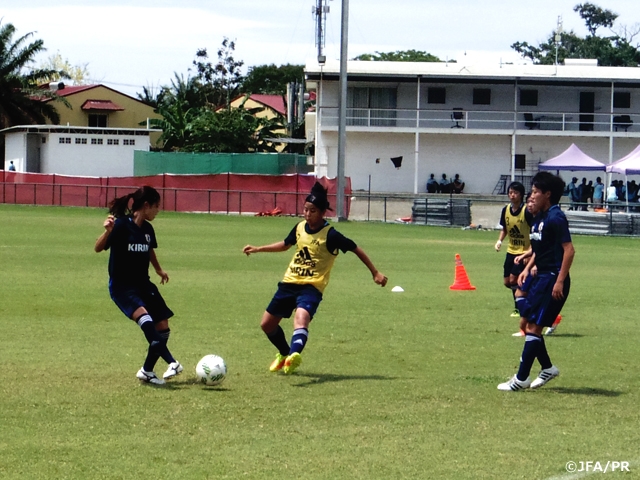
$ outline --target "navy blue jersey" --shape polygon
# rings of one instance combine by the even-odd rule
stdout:
[[[344,253],[355,250],[358,246],[353,241],[340,233],[332,227],[327,234],[327,249],[334,254],[339,249]],[[295,245],[297,242],[297,237],[296,233],[297,225],[295,225],[287,237],[284,241],[286,245]],[[310,234],[317,233],[310,229],[308,224],[305,222],[305,231]],[[320,230],[326,226],[329,222],[325,222]]]
[[[535,254],[535,263],[540,273],[549,272],[556,274],[559,272],[562,263],[564,250],[561,244],[571,242],[571,237],[566,217],[558,205],[553,205],[550,209],[545,212],[541,212],[534,220],[531,230],[530,238],[533,251]]]
[[[116,218],[113,229],[107,239],[105,249],[110,249],[109,266],[109,273],[111,280],[123,285],[138,285],[149,280],[149,268],[151,249],[157,248],[155,233],[151,224],[146,220],[139,228],[131,216]]]

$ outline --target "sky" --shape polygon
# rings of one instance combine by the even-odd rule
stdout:
[[[207,48],[211,60],[217,60],[217,50],[225,37],[235,41],[235,59],[244,61],[245,67],[268,64],[303,64],[316,58],[314,9],[316,0],[128,0],[97,1],[93,0],[0,0],[0,15],[3,23],[12,23],[18,31],[14,39],[33,32],[31,39],[42,39],[47,50],[36,58],[36,66],[58,52],[73,65],[86,65],[92,83],[101,83],[132,96],[146,87],[156,92],[161,85],[169,85],[175,74],[188,76],[198,49]],[[524,61],[509,46],[518,40],[536,45],[547,39],[554,30],[561,16],[564,31],[572,31],[582,36],[588,34],[583,21],[573,9],[579,0],[537,0],[533,2],[499,0],[348,0],[348,58],[362,54],[414,49],[466,64],[512,62]],[[327,59],[339,59],[343,0],[330,0],[324,50]],[[640,31],[640,0],[609,0],[595,4],[619,14],[616,25]],[[640,41],[640,33],[632,43],[636,46]],[[610,34],[605,30],[597,33],[604,36]]]

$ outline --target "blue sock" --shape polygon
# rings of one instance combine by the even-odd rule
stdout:
[[[543,336],[541,339],[541,345],[539,349],[538,355],[537,357],[542,369],[546,369],[551,367],[552,363],[549,356],[547,351],[545,342]]]
[[[539,353],[542,342],[542,337],[529,333],[527,333],[525,337],[525,342],[521,358],[520,366],[517,375],[518,380],[523,381],[528,378],[534,362]]]
[[[169,351],[166,344],[166,339],[161,337],[156,330],[151,316],[147,314],[142,314],[136,321],[142,330],[149,344],[147,357],[143,366],[143,369],[148,372],[152,372],[159,357],[162,357],[168,364],[174,362],[175,360]]]
[[[276,329],[272,332],[266,334],[268,338],[271,342],[278,350],[281,355],[286,356],[289,354],[289,350],[290,348],[287,342],[286,337],[282,328],[278,325]]]
[[[291,341],[291,347],[288,355],[295,353],[301,353],[306,345],[308,338],[308,329],[304,328],[300,328],[294,330]]]

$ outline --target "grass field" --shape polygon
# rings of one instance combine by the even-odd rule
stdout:
[[[367,270],[352,253],[340,256],[311,331],[302,366],[293,376],[270,374],[266,368],[276,353],[259,328],[260,318],[293,253],[241,255],[243,245],[271,243],[284,238],[296,220],[291,218],[259,218],[161,213],[154,223],[159,242],[158,257],[172,279],[160,289],[176,315],[172,321],[171,351],[185,366],[185,372],[164,388],[141,386],[135,377],[147,351],[143,334],[112,304],[107,291],[107,253],[94,254],[93,243],[102,230],[104,210],[0,205],[0,365],[0,479],[398,479],[402,478],[509,479],[583,478],[566,472],[567,461],[630,461],[625,478],[640,478],[640,436],[637,305],[639,239],[575,237],[576,256],[572,272],[572,288],[557,335],[546,339],[550,354],[562,375],[540,390],[514,393],[499,392],[495,386],[516,372],[523,341],[510,336],[516,329],[509,292],[501,285],[503,254],[492,250],[498,233],[375,223],[343,223],[337,228],[364,248],[390,282],[385,290],[374,284]],[[230,373],[220,388],[206,388],[195,382],[194,365],[208,352],[224,357]],[[455,253],[460,253],[475,292],[452,291]],[[405,293],[391,293],[394,285],[403,286]],[[290,337],[292,322],[285,320],[283,326]]]

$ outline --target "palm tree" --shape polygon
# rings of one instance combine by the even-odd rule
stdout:
[[[11,23],[0,25],[0,129],[16,125],[33,124],[45,124],[47,119],[54,123],[59,123],[59,116],[52,102],[42,101],[49,98],[60,99],[55,93],[37,88],[38,84],[43,82],[53,74],[64,75],[64,72],[43,69],[27,70],[28,65],[32,63],[35,55],[44,50],[43,41],[37,40],[28,44],[28,39],[32,36],[33,32],[27,34],[14,40],[15,28]]]

